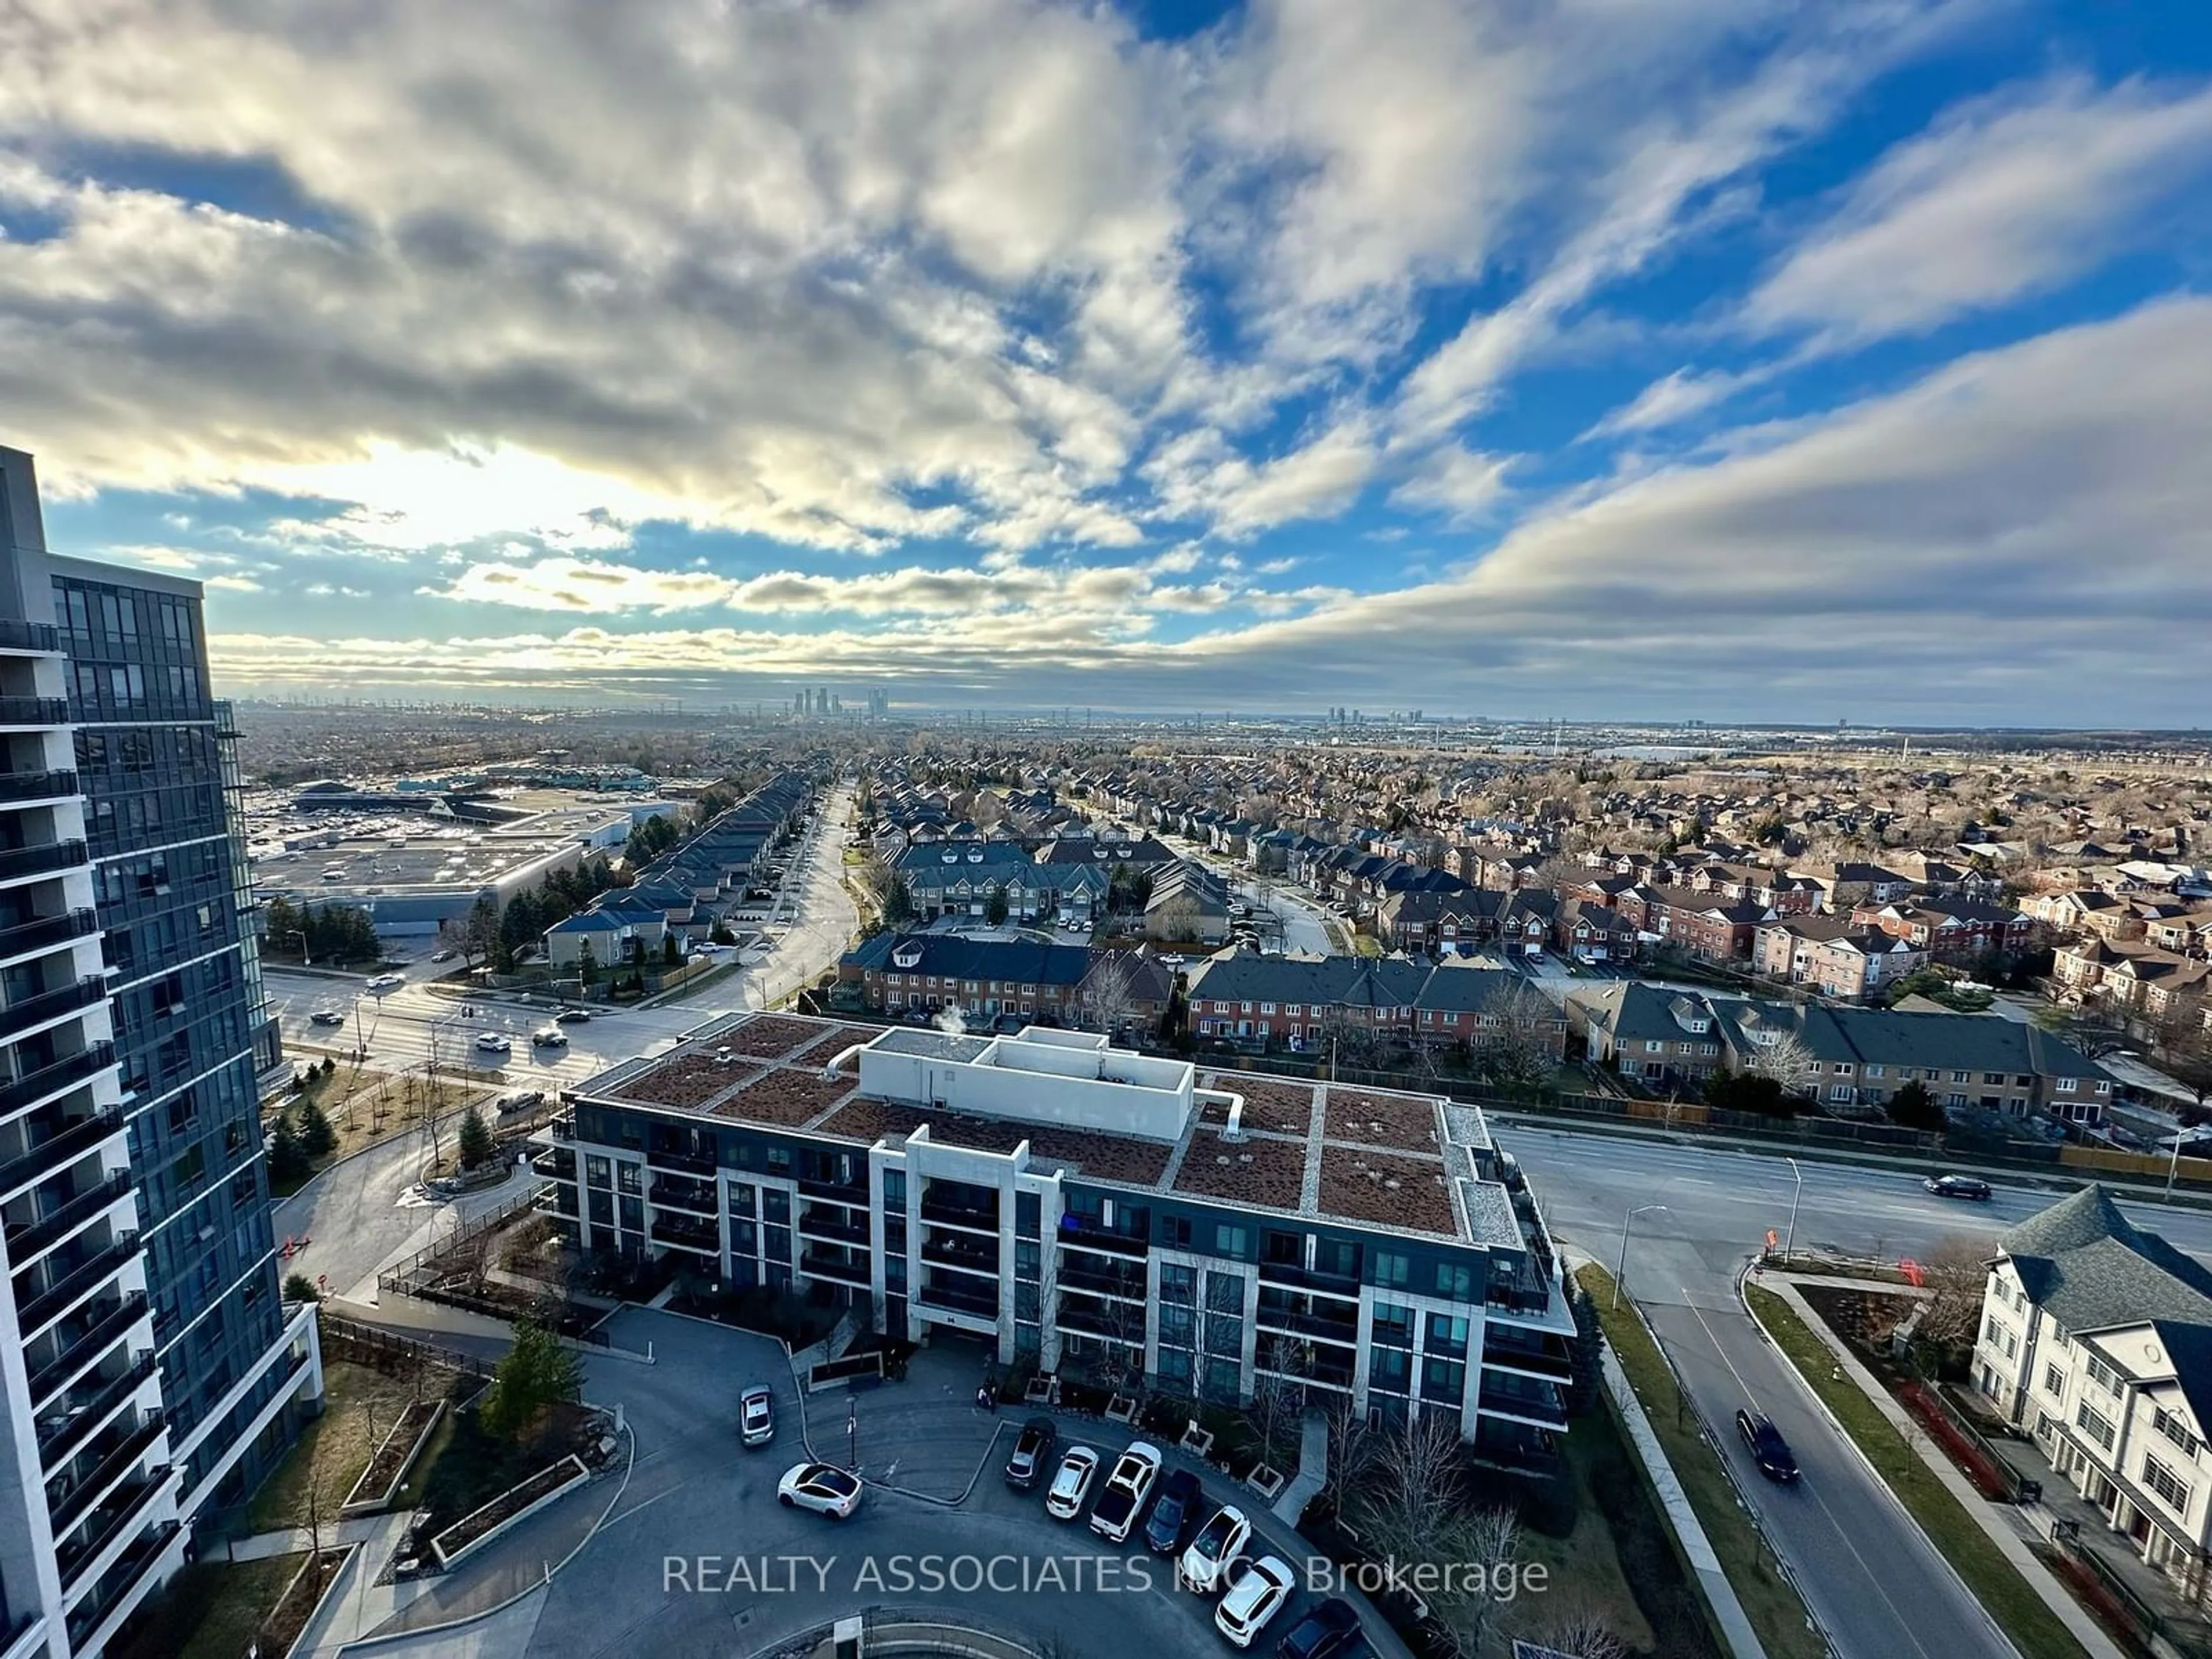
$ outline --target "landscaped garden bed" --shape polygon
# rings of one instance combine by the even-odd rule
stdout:
[[[715,1115],[796,1127],[805,1123],[853,1092],[856,1082],[848,1076],[825,1079],[820,1072],[811,1068],[775,1067],[758,1073],[741,1091],[715,1105]]]
[[[590,1472],[580,1458],[572,1454],[531,1475],[434,1535],[429,1550],[441,1566],[449,1569],[458,1561],[574,1486],[589,1478]]]
[[[716,1047],[755,1058],[773,1059],[792,1053],[804,1043],[811,1043],[821,1038],[821,1027],[814,1023],[766,1016],[756,1018],[715,1040]]]
[[[372,1455],[370,1462],[341,1505],[341,1515],[365,1514],[387,1509],[401,1488],[402,1482],[434,1429],[447,1406],[443,1398],[434,1397],[410,1401]]]
[[[303,1559],[298,1571],[261,1626],[256,1642],[256,1651],[270,1659],[290,1654],[357,1545],[325,1550],[318,1556]]]

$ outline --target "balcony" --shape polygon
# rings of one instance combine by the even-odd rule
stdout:
[[[559,1182],[535,1194],[535,1206],[541,1213],[561,1216],[574,1219],[579,1217],[578,1191],[572,1176],[567,1182]]]
[[[711,1180],[717,1171],[714,1157],[672,1150],[650,1149],[646,1155],[647,1167],[657,1170],[672,1171]]]
[[[1064,1247],[1097,1251],[1127,1257],[1145,1258],[1149,1255],[1150,1244],[1147,1237],[1129,1236],[1100,1229],[1073,1225],[1070,1219],[1064,1219],[1056,1241]]]
[[[71,1529],[97,1497],[112,1486],[158,1440],[165,1428],[165,1414],[157,1410],[145,1413],[140,1421],[106,1450],[90,1473],[72,1481],[65,1475],[47,1485],[54,1533],[58,1538]],[[63,1487],[59,1493],[52,1490],[58,1484]]]
[[[654,1181],[649,1189],[649,1200],[657,1208],[678,1210],[709,1217],[720,1215],[720,1208],[714,1182],[670,1177]]]
[[[67,1625],[71,1644],[80,1650],[117,1602],[138,1580],[144,1567],[167,1550],[182,1528],[182,1522],[173,1519],[161,1522],[123,1551],[109,1568],[93,1594],[73,1607],[68,1613]]]
[[[1311,1384],[1345,1391],[1352,1388],[1356,1368],[1353,1360],[1310,1349],[1296,1357],[1281,1353],[1259,1355],[1255,1359],[1255,1373],[1296,1384]]]
[[[542,1153],[532,1160],[532,1167],[535,1172],[550,1179],[574,1183],[577,1179],[575,1155],[571,1148],[561,1147]]]
[[[108,997],[106,977],[88,975],[70,984],[15,1001],[0,1010],[0,1040],[6,1040],[34,1025],[100,1004]]]
[[[88,853],[84,841],[72,840],[0,850],[0,881],[58,873],[88,864]]]
[[[54,624],[9,618],[0,620],[0,650],[40,653],[54,653],[60,649],[58,629]]]
[[[965,1242],[929,1237],[923,1241],[920,1255],[925,1262],[983,1274],[996,1278],[1000,1271],[997,1251],[994,1248],[970,1245]]]
[[[984,1318],[995,1318],[999,1311],[999,1298],[996,1290],[973,1290],[943,1279],[927,1279],[913,1294],[913,1302],[925,1309],[933,1305]]]
[[[870,1206],[870,1195],[865,1182],[854,1184],[842,1183],[801,1178],[795,1182],[799,1195],[803,1199],[833,1203],[865,1209]]]
[[[87,907],[40,918],[0,928],[0,958],[12,958],[65,945],[93,934],[99,929],[96,911]]]
[[[34,1221],[6,1224],[5,1235],[9,1261],[19,1267],[26,1264],[43,1250],[106,1208],[131,1190],[132,1178],[126,1170],[110,1174],[92,1188],[65,1200],[61,1206]]]
[[[40,1419],[37,1426],[40,1468],[48,1470],[71,1456],[88,1437],[106,1425],[118,1407],[154,1375],[156,1363],[152,1350],[142,1351],[124,1372],[110,1381],[94,1383],[90,1395],[74,1404],[65,1398],[58,1410]]]
[[[69,710],[67,698],[11,696],[0,697],[0,726],[56,726],[68,724]]]
[[[102,1040],[0,1085],[0,1116],[19,1111],[86,1081],[117,1063],[113,1043]]]
[[[70,799],[80,793],[79,775],[70,769],[48,769],[0,775],[0,806],[16,805],[35,801]]]
[[[1553,1430],[1565,1430],[1568,1420],[1565,1407],[1553,1393],[1523,1393],[1492,1384],[1486,1380],[1478,1393],[1478,1408],[1481,1413],[1509,1418]]]
[[[552,1139],[556,1141],[573,1141],[574,1138],[574,1115],[571,1112],[554,1116],[549,1121],[548,1127]]]
[[[1284,1308],[1270,1308],[1263,1304],[1256,1310],[1255,1322],[1257,1328],[1291,1334],[1298,1337],[1356,1347],[1359,1340],[1357,1316],[1346,1319]]]
[[[798,1224],[800,1236],[851,1244],[866,1245],[870,1243],[870,1228],[864,1218],[857,1222],[848,1218],[849,1212],[820,1206],[809,1206],[802,1208]]]
[[[701,1224],[677,1217],[656,1213],[650,1223],[649,1236],[654,1243],[693,1252],[719,1255],[720,1249],[720,1227],[711,1224]]]
[[[57,1563],[65,1586],[82,1565],[96,1559],[106,1547],[122,1534],[167,1487],[173,1474],[172,1466],[161,1465],[149,1472],[144,1477],[118,1488],[92,1516],[85,1537],[57,1549]]]
[[[1072,1304],[1063,1297],[1054,1320],[1060,1329],[1130,1346],[1141,1346],[1146,1340],[1146,1321],[1144,1313],[1122,1307],[1112,1310],[1101,1306]]]
[[[997,1206],[979,1206],[953,1202],[926,1195],[921,1200],[919,1210],[921,1219],[928,1223],[988,1232],[995,1235],[1000,1231]]]
[[[19,1304],[19,1328],[25,1340],[35,1336],[75,1304],[139,1255],[142,1247],[136,1231],[120,1234],[113,1243],[93,1255],[44,1291]]]
[[[122,1131],[123,1115],[119,1108],[110,1108],[76,1121],[33,1146],[28,1151],[0,1165],[0,1197],[3,1197],[62,1167]]]
[[[1500,1368],[1564,1384],[1572,1380],[1573,1361],[1562,1351],[1539,1343],[1503,1339],[1502,1330],[1486,1330],[1480,1360],[1485,1368]]]
[[[1323,1293],[1357,1301],[1362,1287],[1358,1277],[1317,1272],[1293,1264],[1266,1261],[1260,1262],[1258,1271],[1261,1282]]]
[[[799,1259],[799,1271],[804,1276],[865,1286],[871,1284],[871,1263],[866,1259],[856,1261],[843,1259],[825,1250],[803,1249]]]
[[[1057,1268],[1058,1283],[1064,1288],[1098,1295],[1104,1295],[1140,1302],[1149,1301],[1150,1294],[1146,1274],[1141,1270],[1133,1273],[1091,1265],[1080,1257],[1064,1257]]]
[[[47,1404],[50,1397],[76,1374],[88,1367],[145,1316],[148,1298],[142,1290],[126,1292],[86,1321],[82,1328],[66,1340],[55,1360],[29,1377],[29,1393],[34,1410]]]

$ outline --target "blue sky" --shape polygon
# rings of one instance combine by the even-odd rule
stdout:
[[[500,697],[780,699],[798,684],[886,688],[902,704],[1316,710],[1332,705],[1601,717],[2185,726],[2202,721],[2212,600],[2211,15],[2203,9],[1898,0],[1056,5],[954,0],[821,5],[311,3],[254,17],[220,3],[29,0],[0,21],[0,440],[39,456],[56,547],[200,578],[223,685]]]

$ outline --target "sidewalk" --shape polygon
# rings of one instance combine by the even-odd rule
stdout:
[[[2024,1506],[1997,1504],[1984,1498],[1807,1303],[1790,1278],[1770,1272],[1759,1280],[1761,1287],[1778,1294],[1832,1354],[1841,1369],[1972,1519],[2037,1595],[2094,1659],[2126,1659],[2121,1649],[2054,1577],[2029,1546],[2048,1530],[2030,1526]],[[1812,1281],[1893,1294],[1900,1288],[1885,1282],[1822,1279]],[[1840,1437],[1856,1450],[1856,1443],[1838,1426]],[[1817,1404],[1820,1396],[1808,1387]]]
[[[235,1562],[250,1561],[307,1551],[313,1547],[315,1534],[305,1527],[277,1529],[231,1540],[226,1547],[226,1559]],[[369,1516],[333,1521],[319,1528],[320,1546],[325,1550],[362,1541],[372,1536],[385,1516]]]
[[[303,1632],[295,1650],[297,1659],[331,1659],[345,1644],[362,1636],[392,1618],[397,1610],[422,1592],[426,1581],[376,1583],[404,1544],[412,1514],[404,1511],[365,1518],[367,1533],[337,1585]]]

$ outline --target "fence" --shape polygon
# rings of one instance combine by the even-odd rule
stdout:
[[[2128,1646],[2136,1653],[2147,1654],[2163,1650],[2187,1659],[2212,1659],[2212,1636],[2202,1624],[2192,1628],[2180,1625],[2157,1612],[2096,1549],[2079,1537],[2077,1522],[2061,1520],[2052,1524],[2051,1542],[2079,1596],[2103,1615],[2103,1622],[2122,1633]]]
[[[379,1272],[378,1283],[380,1292],[389,1291],[398,1294],[419,1295],[418,1284],[439,1259],[450,1254],[459,1246],[499,1228],[532,1209],[535,1194],[533,1191],[472,1218],[465,1220],[455,1231],[423,1249],[398,1266]]]
[[[323,1351],[327,1358],[350,1359],[381,1370],[415,1365],[435,1366],[482,1380],[490,1379],[492,1364],[477,1357],[431,1342],[325,1313],[318,1315]]]

